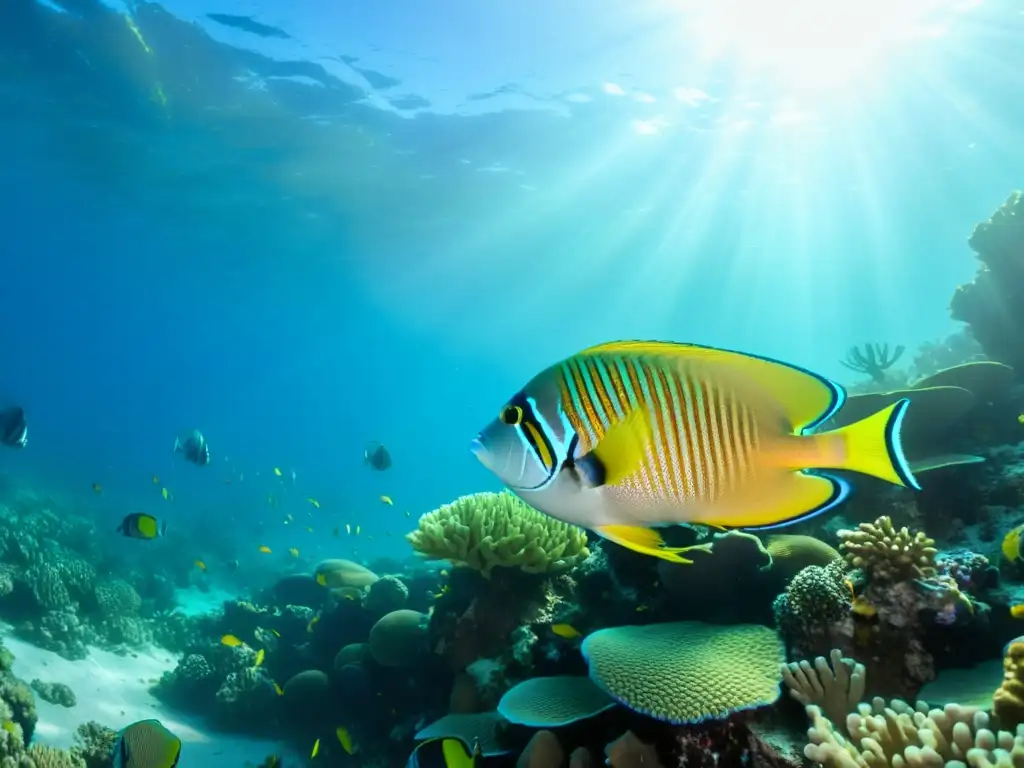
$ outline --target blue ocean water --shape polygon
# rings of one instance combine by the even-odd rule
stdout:
[[[3,363],[0,394],[25,406],[31,423],[31,450],[3,453],[4,472],[45,486],[113,527],[130,511],[148,510],[193,537],[201,558],[205,526],[229,532],[244,547],[330,549],[332,528],[360,525],[359,557],[407,554],[402,537],[420,514],[460,494],[498,487],[467,450],[468,441],[514,390],[542,367],[589,344],[616,338],[661,338],[721,345],[776,356],[840,377],[845,349],[868,340],[915,346],[958,330],[947,314],[949,297],[977,269],[965,239],[1024,177],[1024,156],[1019,151],[1022,14],[1012,2],[909,2],[812,13],[789,1],[766,12],[751,4],[527,2],[497,6],[462,0],[356,3],[165,0],[124,4],[84,0],[7,0],[0,9],[0,155]],[[201,427],[215,454],[211,468],[192,467],[170,451],[176,433]],[[367,440],[383,441],[395,460],[391,471],[374,474],[361,461]],[[297,472],[294,486],[275,478],[273,467]]]

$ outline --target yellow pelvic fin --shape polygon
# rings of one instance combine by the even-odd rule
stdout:
[[[653,432],[649,418],[643,409],[634,409],[625,415],[623,419],[611,425],[605,435],[585,459],[598,460],[604,473],[600,484],[615,485],[631,476],[638,471],[647,458],[647,449],[653,439]]]
[[[637,552],[659,558],[671,562],[682,564],[692,564],[692,560],[682,557],[683,553],[694,551],[702,551],[711,554],[711,544],[704,544],[678,548],[668,547],[659,533],[653,529],[636,526],[620,525],[599,526],[595,531],[602,537],[622,546]]]
[[[708,520],[701,514],[691,522],[708,525],[725,525],[731,528],[756,529],[781,527],[819,514],[837,505],[848,496],[849,490],[847,484],[837,478],[793,472],[776,472],[761,477],[741,493],[730,496],[726,503],[715,505],[707,511]]]
[[[869,475],[900,486],[920,489],[902,449],[900,438],[900,430],[905,412],[910,403],[909,399],[902,399],[863,419],[836,430],[819,435],[814,438],[822,440],[822,444],[833,444],[837,438],[842,439],[842,448],[837,461],[821,464],[822,468],[843,469]]]
[[[468,753],[464,744],[460,741],[456,739],[445,739],[442,743],[442,752],[446,768],[473,768],[475,761],[474,757]]]
[[[734,351],[692,344],[642,341],[622,341],[603,344],[583,351],[580,355],[631,355],[660,359],[667,365],[678,368],[679,364],[688,364],[707,371],[712,377],[725,376],[744,381],[765,394],[781,408],[795,433],[830,416],[842,403],[844,396],[842,388],[825,378],[800,367],[771,359]]]

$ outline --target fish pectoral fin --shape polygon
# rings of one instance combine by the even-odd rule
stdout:
[[[668,547],[660,534],[652,529],[638,526],[618,525],[609,525],[596,528],[595,532],[604,538],[631,550],[679,564],[692,564],[693,561],[682,556],[685,552],[702,551],[711,554],[711,544],[694,545],[686,547]]]
[[[649,419],[643,409],[635,409],[626,414],[624,418],[612,424],[603,437],[589,453],[577,460],[576,465],[583,473],[591,486],[616,485],[634,474],[647,458],[647,449],[654,435]]]
[[[771,529],[789,525],[811,518],[835,507],[849,497],[850,485],[840,478],[824,474],[812,474],[801,471],[790,471],[763,478],[741,495],[729,499],[720,520],[699,522],[706,524],[714,522],[725,523],[730,527],[751,530]]]

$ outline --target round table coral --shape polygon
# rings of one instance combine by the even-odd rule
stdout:
[[[629,626],[600,630],[587,636],[580,649],[588,663],[591,679],[614,699],[633,710],[664,721],[681,724],[724,718],[737,711],[770,705],[780,697],[780,664],[785,660],[782,645],[774,630],[758,625],[715,626],[696,622],[677,622],[642,626]]]

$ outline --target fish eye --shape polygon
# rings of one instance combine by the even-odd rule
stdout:
[[[522,422],[523,416],[523,410],[521,407],[513,405],[507,405],[501,412],[499,416],[499,420],[506,425],[518,425]]]

